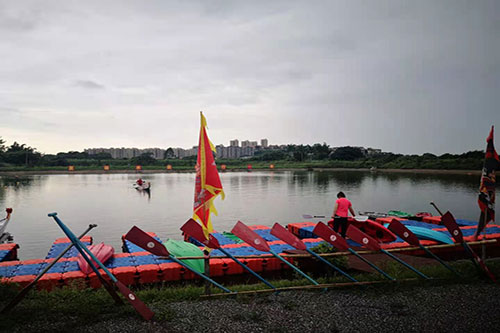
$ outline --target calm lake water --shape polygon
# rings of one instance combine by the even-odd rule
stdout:
[[[181,239],[179,228],[192,214],[194,191],[194,173],[144,174],[143,179],[152,182],[151,197],[131,187],[137,178],[135,174],[63,175],[40,175],[17,178],[0,176],[0,206],[2,218],[5,207],[12,207],[14,212],[8,229],[20,246],[19,255],[20,259],[44,258],[54,239],[65,236],[51,217],[47,217],[47,213],[54,212],[77,234],[83,232],[91,222],[99,225],[91,233],[95,242],[104,242],[115,247],[115,252],[121,252],[121,238],[134,224],[147,231],[156,232],[162,239],[171,238]],[[474,220],[478,218],[477,194],[480,176],[388,173],[353,171],[274,171],[270,172],[257,171],[253,172],[222,173],[221,178],[226,195],[225,201],[218,198],[214,201],[220,215],[213,217],[214,228],[219,231],[229,231],[238,220],[251,224],[261,224],[271,226],[276,222],[283,224],[303,221],[302,214],[321,215],[331,215],[337,191],[344,191],[353,204],[355,211],[378,211],[399,210],[413,213],[424,211],[435,213],[429,202],[434,201],[442,211],[451,210],[457,218]]]

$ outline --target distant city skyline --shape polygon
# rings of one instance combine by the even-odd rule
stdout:
[[[170,147],[150,147],[146,148],[128,147],[108,147],[86,148],[82,151],[90,155],[94,155],[100,153],[109,153],[114,158],[131,158],[139,156],[144,153],[150,153],[154,159],[164,159],[167,149],[172,149],[174,157],[180,158],[197,155],[197,146],[192,146],[192,148]],[[261,146],[257,145],[257,141],[251,141],[247,140],[241,141],[241,147],[239,144],[239,139],[234,139],[229,141],[229,146],[225,146],[222,144],[215,145],[217,155],[222,158],[237,158],[243,156],[253,156],[256,147],[269,148],[268,139],[260,139]]]

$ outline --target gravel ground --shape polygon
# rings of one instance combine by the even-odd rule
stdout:
[[[277,295],[265,295],[258,296],[177,302],[165,304],[149,304],[159,315],[151,322],[145,322],[134,316],[126,320],[107,320],[103,318],[93,325],[82,327],[74,327],[74,332],[285,332],[431,332],[491,332],[498,331],[500,324],[500,288],[496,285],[485,282],[470,284],[460,284],[432,286],[401,286],[391,289],[387,287],[379,288],[332,290],[327,292],[311,291],[284,292]],[[18,326],[18,331],[59,331],[57,323],[38,324],[34,327],[29,325]]]

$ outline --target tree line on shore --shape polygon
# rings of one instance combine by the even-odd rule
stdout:
[[[425,153],[421,155],[407,155],[384,152],[368,154],[366,149],[359,147],[339,147],[333,148],[324,143],[311,145],[288,145],[283,149],[262,150],[257,152],[255,156],[243,159],[217,159],[218,165],[225,164],[229,167],[245,167],[250,163],[257,166],[273,163],[278,167],[302,167],[347,168],[378,168],[411,169],[448,169],[477,170],[482,168],[484,156],[484,151],[471,151],[460,154],[451,154],[447,153],[439,156],[429,153]],[[15,142],[9,146],[5,145],[5,141],[0,138],[0,169],[17,168],[49,168],[66,167],[71,165],[89,168],[95,168],[109,165],[116,169],[135,167],[137,165],[162,168],[169,164],[177,168],[193,168],[196,162],[196,155],[179,159],[172,158],[158,159],[153,158],[152,154],[146,153],[130,159],[113,159],[109,153],[101,153],[93,155],[83,152],[72,151],[53,154],[40,154],[35,148]]]

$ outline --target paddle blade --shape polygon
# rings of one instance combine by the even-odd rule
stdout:
[[[125,236],[125,238],[136,245],[153,254],[159,256],[165,256],[165,257],[169,256],[169,252],[163,244],[152,237],[145,232],[138,228],[139,227],[133,226],[130,230]]]
[[[380,244],[373,238],[369,236],[354,226],[350,224],[347,231],[347,235],[349,238],[363,246],[364,246],[371,250],[376,251],[380,251],[381,249]]]
[[[420,242],[416,235],[412,232],[405,226],[399,221],[397,219],[393,219],[391,223],[389,224],[388,229],[390,230],[400,237],[408,243],[415,246],[420,246]]]
[[[231,232],[238,237],[251,246],[260,251],[269,252],[270,248],[266,241],[262,237],[256,233],[243,223],[239,220],[233,228]]]
[[[307,248],[305,244],[297,237],[293,234],[289,232],[286,228],[277,223],[275,223],[271,230],[271,234],[297,249],[302,250],[306,250]]]
[[[129,289],[122,283],[121,282],[117,280],[116,284],[120,292],[127,300],[145,320],[149,321],[154,315],[154,313]]]
[[[317,235],[321,238],[329,243],[339,250],[341,251],[345,251],[349,249],[349,246],[344,238],[342,238],[339,234],[323,223],[319,222],[314,228],[313,233]]]
[[[325,218],[325,216],[323,215],[314,215],[304,214],[301,216],[305,219],[318,218]]]
[[[209,238],[207,239],[204,234],[203,227],[193,219],[189,219],[180,229],[187,235],[192,237],[204,245],[210,248],[215,249],[221,248],[217,239],[211,234],[209,234]]]
[[[463,243],[464,242],[463,235],[461,231],[452,214],[448,211],[442,216],[441,220],[442,224],[446,227],[455,241],[459,243]]]

